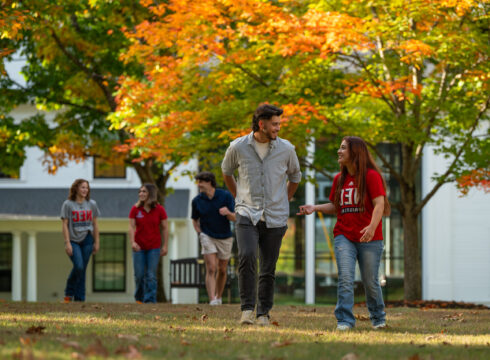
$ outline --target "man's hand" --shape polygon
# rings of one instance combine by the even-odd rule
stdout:
[[[232,212],[227,208],[229,207],[223,206],[225,207],[221,207],[219,210],[220,215],[225,216],[232,214]]]

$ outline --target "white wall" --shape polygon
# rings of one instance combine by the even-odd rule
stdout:
[[[423,273],[423,299],[461,301],[490,304],[490,194],[473,188],[466,197],[461,197],[454,184],[445,184],[435,195],[424,208],[422,214],[422,251]],[[427,194],[434,185],[430,178],[435,171],[442,173],[447,167],[447,161],[429,150],[423,160],[422,174],[423,178],[422,183],[423,195]]]

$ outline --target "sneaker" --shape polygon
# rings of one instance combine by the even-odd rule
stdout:
[[[380,323],[376,325],[373,325],[373,329],[377,330],[378,329],[382,329],[387,327],[385,326],[387,326],[385,322],[381,323]]]
[[[339,331],[348,331],[352,328],[348,325],[342,324],[338,324],[336,330]]]
[[[216,298],[216,300],[218,303],[218,305],[222,305],[222,298]]]
[[[262,315],[257,318],[257,325],[264,326],[268,326],[270,325],[270,321],[268,316],[266,315]]]
[[[254,324],[254,317],[253,310],[243,310],[242,313],[240,323],[242,325],[250,325]]]
[[[209,304],[209,305],[214,306],[216,306],[221,305],[220,301],[218,299],[214,299],[210,301]]]
[[[74,299],[70,296],[65,296],[63,300],[63,303],[71,303],[73,300]]]

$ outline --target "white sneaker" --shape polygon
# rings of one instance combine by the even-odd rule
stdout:
[[[242,325],[250,325],[254,324],[254,315],[253,310],[243,310],[242,313],[240,323]]]
[[[386,323],[382,322],[384,323],[376,324],[378,325],[373,325],[373,329],[378,330],[376,329],[381,329],[386,328],[387,324],[386,326]]]
[[[222,305],[222,298],[216,298],[215,300],[217,301],[217,305]]]
[[[209,305],[214,306],[221,305],[221,303],[218,299],[214,299],[210,301]]]
[[[342,324],[338,324],[336,330],[339,331],[348,331],[352,328],[348,325]]]
[[[262,315],[257,318],[257,325],[264,326],[268,326],[270,325],[270,321],[268,316],[266,315]]]

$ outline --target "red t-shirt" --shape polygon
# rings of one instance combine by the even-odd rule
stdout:
[[[147,213],[143,206],[139,207],[133,206],[130,211],[129,218],[135,219],[136,224],[135,241],[141,248],[143,250],[150,250],[162,247],[161,246],[161,234],[160,227],[161,221],[167,219],[167,214],[165,210],[161,205],[158,204]]]
[[[334,236],[343,235],[352,242],[359,242],[362,235],[360,231],[370,224],[374,207],[371,200],[377,197],[386,195],[383,185],[381,175],[373,169],[367,169],[366,180],[367,190],[364,202],[364,210],[362,213],[357,201],[357,185],[354,177],[348,174],[347,175],[342,189],[340,209],[337,214],[337,221],[334,230]],[[334,179],[329,199],[334,203],[336,185],[340,178],[339,172]],[[382,221],[380,221],[372,240],[383,240],[382,229]]]

